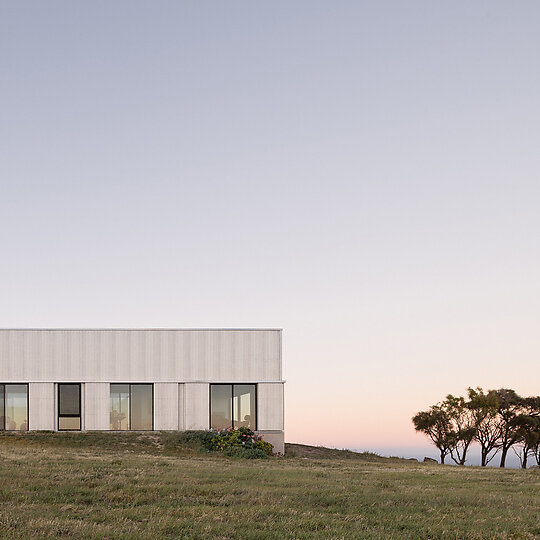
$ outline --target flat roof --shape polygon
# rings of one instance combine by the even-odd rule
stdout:
[[[282,331],[282,328],[176,328],[155,327],[151,328],[0,328],[0,331]]]

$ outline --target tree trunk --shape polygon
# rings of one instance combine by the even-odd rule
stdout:
[[[487,453],[483,448],[481,451],[481,466],[484,467],[487,465]]]
[[[522,468],[525,469],[527,468],[528,452],[529,451],[524,451],[523,459],[522,464]]]
[[[466,457],[470,443],[468,443],[463,449],[463,453],[459,464],[462,466],[464,466],[466,461]]]
[[[499,466],[504,469],[506,460],[508,449],[510,448],[504,447],[502,447],[502,450],[500,464]]]
[[[441,464],[444,464],[445,462],[445,454],[441,449],[440,454],[440,458]]]

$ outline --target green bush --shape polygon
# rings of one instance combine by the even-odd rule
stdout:
[[[254,447],[247,448],[240,446],[234,446],[226,448],[223,452],[225,456],[246,459],[265,459],[269,456],[262,450],[258,448]]]
[[[224,451],[231,448],[240,448],[248,450],[257,450],[263,453],[265,456],[272,455],[273,451],[273,445],[263,440],[250,429],[246,427],[241,427],[237,429],[228,428],[214,433],[214,437],[211,443],[213,451]],[[260,452],[254,452],[250,459],[258,456]]]
[[[264,452],[266,455],[271,456],[273,455],[273,446],[270,442],[265,441],[261,438],[259,438],[255,443],[255,448],[260,450]]]
[[[254,459],[273,455],[273,445],[264,440],[250,429],[246,427],[241,427],[237,429],[231,428],[219,431],[208,431],[198,430],[166,433],[162,435],[162,443],[167,447],[181,446],[194,448],[198,448],[202,451],[215,452],[221,452],[236,457],[244,457],[248,459]],[[246,452],[239,451],[246,450]]]

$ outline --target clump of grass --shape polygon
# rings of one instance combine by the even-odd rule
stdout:
[[[192,430],[188,431],[161,432],[160,439],[166,449],[175,449],[179,447],[190,448],[198,450],[202,448],[209,448],[212,442],[213,438],[212,432],[201,430]]]

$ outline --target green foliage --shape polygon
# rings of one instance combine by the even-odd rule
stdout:
[[[482,388],[479,387],[475,389],[468,388],[468,393],[469,399],[468,406],[472,412],[476,428],[474,439],[479,443],[481,452],[481,465],[486,466],[494,457],[502,442],[503,430],[501,419],[499,412],[500,400],[498,392],[490,389],[485,394]]]
[[[434,405],[427,411],[423,411],[416,414],[412,420],[416,431],[422,432],[427,435],[439,450],[441,462],[444,464],[445,458],[449,453],[453,440],[453,433],[450,419],[446,411],[439,405]]]
[[[161,439],[162,444],[167,448],[171,448],[186,447],[208,452],[221,452],[227,455],[235,457],[244,457],[248,459],[254,459],[273,455],[273,445],[263,440],[261,436],[257,435],[247,427],[242,427],[237,429],[227,429],[219,431],[198,430],[179,432],[171,432],[162,434]],[[238,451],[234,450],[228,451],[231,449],[241,449]],[[239,451],[246,450],[246,452]]]
[[[261,436],[256,435],[252,430],[246,427],[241,427],[237,429],[230,428],[215,432],[210,432],[212,436],[208,449],[214,451],[225,451],[232,448],[238,448],[246,450],[257,450],[257,452],[247,452],[243,454],[240,451],[235,454],[236,457],[246,457],[250,459],[261,457],[261,453],[265,457],[273,454],[273,445],[263,440]]]
[[[504,467],[508,450],[519,441],[520,435],[518,427],[518,420],[523,411],[526,400],[520,396],[512,389],[500,389],[495,391],[498,398],[498,414],[501,433],[499,446],[501,453],[500,467]]]
[[[473,389],[469,387],[467,391],[467,397],[448,395],[444,401],[416,414],[412,420],[416,430],[425,433],[439,450],[442,464],[446,455],[450,454],[455,463],[461,465],[465,464],[467,452],[471,444],[475,441],[480,447],[481,465],[486,466],[500,450],[501,454],[500,466],[504,467],[508,450],[514,446],[519,446],[522,452],[518,453],[523,467],[526,467],[528,456],[533,456],[540,465],[540,396],[524,398],[511,389],[485,390],[479,387]]]
[[[515,452],[519,457],[522,468],[526,468],[529,455],[534,456],[538,464],[540,456],[539,454],[540,444],[540,415],[532,414],[522,414],[517,417],[515,423],[517,430],[517,445],[520,449],[520,452]]]
[[[255,448],[262,451],[265,455],[271,456],[273,453],[273,445],[270,443],[261,439],[258,439],[255,443]]]
[[[248,448],[240,446],[232,446],[225,449],[223,453],[228,457],[232,457],[246,459],[264,459],[268,458],[268,454],[259,448],[253,447]]]
[[[476,431],[473,415],[465,399],[461,396],[457,397],[449,394],[443,402],[441,406],[448,416],[450,424],[450,431],[449,435],[450,445],[450,455],[453,461],[459,465],[464,465],[466,461],[467,452],[474,438]]]

